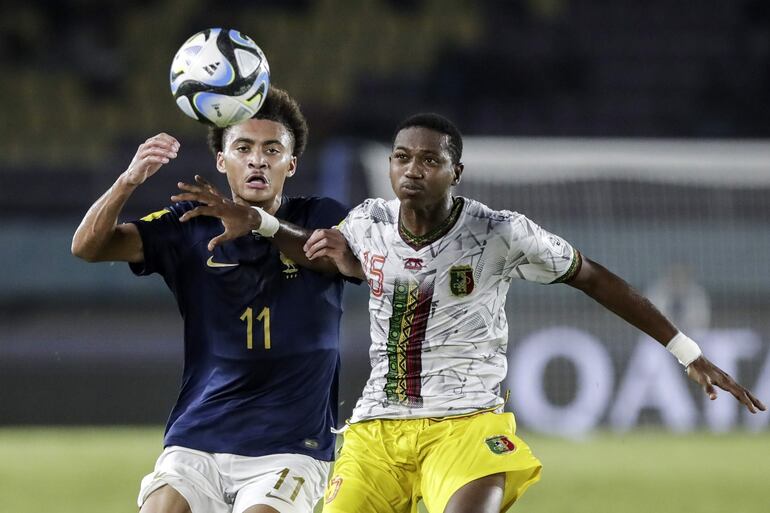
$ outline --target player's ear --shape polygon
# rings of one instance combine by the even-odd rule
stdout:
[[[289,167],[287,171],[287,176],[291,177],[295,174],[297,166],[297,158],[296,156],[292,156],[291,158]]]
[[[465,165],[460,162],[459,162],[453,166],[454,178],[452,182],[452,185],[456,185],[460,183],[462,174],[464,170],[464,166]]]
[[[221,151],[217,153],[216,160],[216,164],[217,170],[221,173],[226,174],[226,168],[225,170],[223,151],[222,153]]]

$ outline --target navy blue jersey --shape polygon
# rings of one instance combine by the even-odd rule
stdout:
[[[143,241],[144,263],[130,265],[137,275],[160,273],[175,296],[184,322],[184,369],[180,395],[167,423],[164,443],[205,451],[253,456],[281,453],[297,453],[328,461],[333,459],[334,439],[331,429],[336,426],[339,355],[338,346],[343,278],[315,272],[297,266],[267,240],[249,234],[207,251],[209,240],[224,231],[220,219],[202,216],[181,224],[179,217],[197,203],[183,202],[134,222]],[[309,229],[333,227],[343,219],[348,210],[330,198],[285,198],[275,217]]]

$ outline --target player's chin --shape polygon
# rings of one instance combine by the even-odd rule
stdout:
[[[425,198],[425,192],[423,189],[403,187],[399,187],[396,191],[396,195],[401,202],[410,201],[417,201],[421,200]]]
[[[269,187],[263,189],[259,189],[248,187],[244,187],[241,191],[241,197],[250,203],[261,203],[270,200],[275,196],[275,192]]]

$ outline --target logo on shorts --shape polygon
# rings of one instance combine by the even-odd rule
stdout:
[[[338,476],[334,476],[330,481],[326,492],[325,505],[331,503],[336,497],[343,482],[342,477]]]
[[[516,446],[507,436],[503,435],[496,435],[498,436],[493,436],[486,439],[485,442],[490,450],[495,454],[504,454],[512,452],[516,450]]]
[[[450,290],[453,295],[460,297],[469,295],[474,289],[473,271],[470,265],[463,265],[459,266],[450,267]]]

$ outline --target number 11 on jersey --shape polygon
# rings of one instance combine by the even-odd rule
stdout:
[[[257,321],[263,322],[264,348],[267,350],[271,349],[270,324],[270,311],[269,307],[264,307],[256,318]],[[253,323],[254,319],[253,314],[253,308],[248,307],[241,316],[240,320],[246,322],[246,346],[249,350],[253,349]]]

